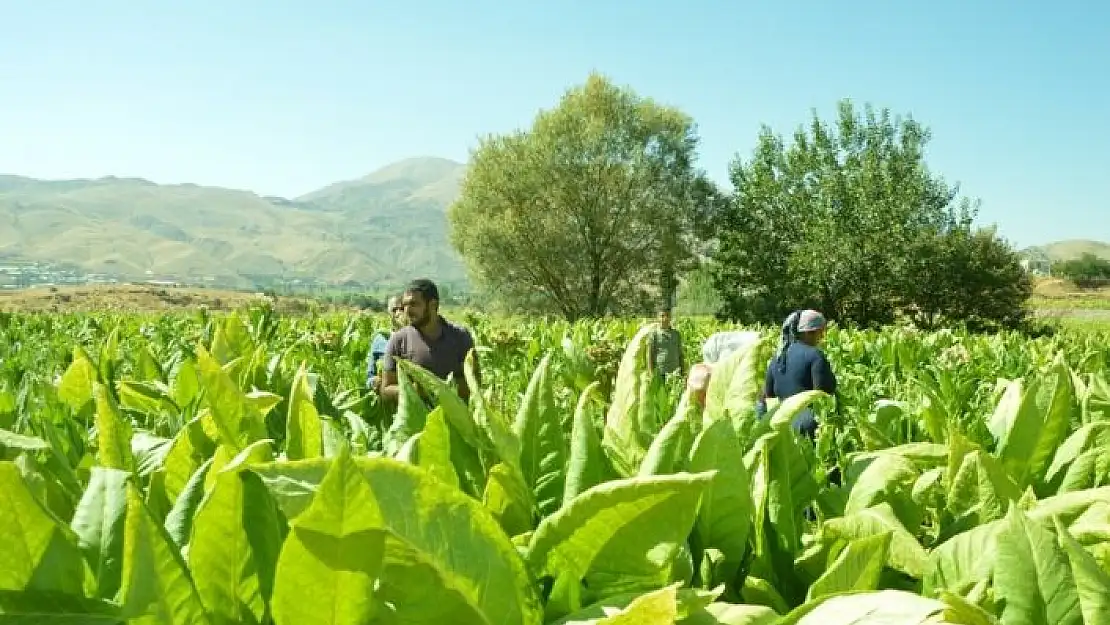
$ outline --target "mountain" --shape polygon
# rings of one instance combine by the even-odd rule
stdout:
[[[86,272],[137,278],[153,275],[191,282],[208,281],[230,286],[252,286],[262,277],[316,279],[332,282],[352,281],[364,284],[399,283],[420,274],[447,283],[465,281],[465,269],[447,239],[446,208],[457,195],[465,165],[442,158],[414,158],[394,163],[356,180],[339,182],[294,199],[261,196],[248,191],[185,184],[161,185],[140,179],[114,178],[51,181],[0,175],[0,257],[68,265]]]
[[[1039,246],[1039,249],[1053,261],[1063,261],[1076,259],[1088,253],[1104,259],[1110,260],[1110,243],[1090,240],[1065,240]]]
[[[1021,255],[1025,258],[1042,273],[1048,272],[1052,263],[1077,259],[1084,254],[1093,254],[1102,259],[1110,260],[1110,243],[1077,239],[1065,241],[1058,241],[1041,245],[1036,245],[1021,251]]]

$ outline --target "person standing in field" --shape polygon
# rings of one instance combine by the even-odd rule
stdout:
[[[464,401],[469,399],[470,392],[464,374],[464,362],[474,343],[472,335],[466,328],[448,321],[439,312],[439,293],[435,283],[426,279],[418,279],[409,284],[402,296],[402,305],[409,324],[395,331],[388,341],[382,361],[382,397],[396,401],[399,391],[396,360],[402,359],[421,366],[442,379],[452,375],[459,395]],[[479,374],[475,358],[475,375]]]
[[[377,369],[378,363],[384,355],[390,336],[407,323],[401,296],[393,295],[387,299],[387,308],[391,321],[391,330],[388,337],[379,332],[373,335],[367,361],[367,387],[374,390],[379,390],[379,384],[380,380]]]
[[[819,347],[824,338],[827,327],[826,319],[821,313],[814,310],[803,310],[792,313],[783,324],[782,339],[778,352],[768,365],[764,386],[757,404],[757,412],[761,417],[766,411],[766,399],[774,397],[783,400],[796,394],[811,390],[820,390],[836,397],[837,381],[828,359]],[[818,423],[812,410],[806,408],[794,420],[791,427],[811,440],[815,440]]]
[[[677,373],[682,374],[685,364],[681,333],[672,326],[671,310],[667,307],[661,307],[658,312],[657,320],[658,324],[654,332],[649,335],[648,342],[648,368],[649,372],[660,378]]]

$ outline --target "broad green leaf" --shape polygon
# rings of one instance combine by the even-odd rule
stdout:
[[[928,555],[918,541],[901,523],[887,502],[874,507],[840,517],[829,519],[820,528],[820,540],[825,544],[830,545],[841,539],[852,541],[888,532],[892,534],[888,557],[887,565],[914,578],[921,578],[926,568]]]
[[[131,449],[132,428],[130,423],[120,413],[117,405],[108,388],[98,383],[93,383],[96,411],[97,443],[97,458],[100,466],[128,471],[134,470],[134,461]]]
[[[81,346],[75,346],[72,352],[72,361],[63,374],[58,384],[58,395],[64,401],[76,412],[80,411],[88,404],[94,401],[93,386],[99,379],[98,371],[88,354]]]
[[[1079,408],[1071,372],[1061,352],[1056,358],[1052,366],[1047,383],[1043,388],[1046,396],[1039,403],[1042,407],[1042,419],[1030,457],[1026,464],[1027,474],[1014,476],[1016,482],[1022,485],[1033,480],[1041,480],[1051,464],[1058,448],[1067,438],[1073,417],[1078,416]]]
[[[395,456],[401,448],[414,435],[423,430],[429,408],[420,395],[416,386],[412,380],[409,368],[398,366],[397,371],[399,392],[397,408],[390,426],[384,436],[384,449],[387,455]]]
[[[50,446],[47,442],[40,438],[15,433],[5,429],[0,429],[0,450],[31,451],[42,451],[49,450]]]
[[[87,598],[79,595],[38,591],[20,591],[0,590],[0,621],[8,625],[124,625],[118,606],[108,601]]]
[[[306,368],[303,363],[294,377],[291,394],[289,398],[286,425],[286,442],[285,446],[286,456],[292,460],[319,457],[323,455],[323,443],[320,418],[316,409],[312,392],[308,385]]]
[[[606,477],[604,452],[595,425],[591,408],[599,383],[595,381],[590,383],[578,398],[573,420],[570,442],[570,451],[567,466],[562,505],[565,506],[582,492],[604,481]]]
[[[650,433],[642,431],[639,416],[643,395],[643,387],[650,384],[651,378],[647,370],[647,337],[653,330],[653,326],[649,324],[640,328],[626,347],[619,364],[614,386],[613,397],[606,416],[602,439],[602,444],[618,474],[627,477],[635,475],[650,444]]]
[[[787,428],[799,414],[817,400],[830,396],[819,390],[811,390],[795,394],[782,401],[773,411],[770,415],[770,422],[773,429]]]
[[[669,581],[671,562],[692,528],[703,496],[715,476],[712,471],[696,474],[684,473],[610,481],[587,490],[565,507],[542,521],[533,536],[527,551],[527,559],[537,576],[564,576],[572,583],[588,578],[591,591],[628,592],[656,587]],[[571,612],[580,606],[571,606]]]
[[[703,611],[694,613],[685,619],[678,622],[682,625],[775,625],[779,620],[779,614],[770,608],[765,606],[730,604],[732,603],[717,602],[709,605]]]
[[[1038,400],[1045,382],[1035,377],[1009,382],[988,423],[988,427],[998,442],[998,454],[1006,471],[1021,489],[1048,468],[1052,456],[1065,438],[1074,408],[1074,396],[1070,375],[1062,361],[1058,361],[1054,369],[1053,386],[1047,388],[1049,397],[1044,408]]]
[[[1015,507],[1007,515],[1004,528],[997,537],[997,556],[993,580],[996,595],[1005,603],[1001,620],[1005,624],[1083,625],[1083,620],[1074,578],[1064,554],[1051,531],[1029,520],[1024,513]]]
[[[323,480],[336,463],[353,461],[370,490],[370,499],[360,499],[358,505],[375,508],[381,531],[385,534],[386,559],[377,596],[391,604],[400,622],[421,622],[421,618],[446,618],[439,611],[448,607],[457,608],[452,622],[469,623],[468,615],[482,615],[491,623],[521,623],[535,625],[542,619],[542,608],[519,554],[490,513],[478,502],[414,466],[389,458],[349,458],[345,446],[335,460],[320,459],[278,462],[252,466],[249,470],[261,476],[297,532],[300,518],[314,502]]]
[[[444,417],[442,405],[431,411],[428,415],[417,446],[417,465],[424,469],[448,485],[458,488],[459,484],[459,479],[451,460],[452,445],[449,427]]]
[[[214,460],[210,458],[203,463],[194,473],[166,516],[164,526],[173,543],[181,548],[187,544],[190,538],[195,514],[201,503],[205,494],[205,485],[208,473]]]
[[[515,536],[533,529],[533,522],[531,493],[517,469],[507,463],[499,463],[491,468],[483,496],[483,504],[497,520],[508,536]]]
[[[808,460],[802,453],[792,432],[788,427],[781,427],[775,431],[762,437],[756,446],[765,460],[761,470],[766,471],[765,517],[773,526],[779,547],[788,555],[799,552],[802,535],[802,515],[805,508],[818,493],[818,487]],[[758,527],[763,517],[758,515],[754,520]]]
[[[625,609],[597,621],[597,625],[671,625],[677,620],[676,588],[672,585],[643,595],[635,599]]]
[[[475,422],[469,411],[467,404],[461,399],[452,385],[422,367],[406,360],[397,360],[398,369],[405,369],[412,381],[432,397],[443,409],[444,417],[458,433],[467,444],[475,450],[483,450],[487,448],[486,442],[479,432]]]
[[[678,583],[668,586],[675,589],[674,599],[676,616],[674,621],[683,625],[696,624],[708,625],[717,624],[717,620],[704,620],[712,617],[706,612],[713,606],[724,605],[713,603],[723,590],[723,586],[710,590],[683,588]],[[572,614],[563,617],[551,623],[551,625],[590,625],[598,623],[602,619],[622,612],[635,602],[645,597],[645,592],[634,592],[611,595]],[[656,594],[667,587],[646,593]]]
[[[999,521],[976,526],[945,541],[930,552],[923,581],[923,594],[932,595],[942,590],[965,596],[976,583],[991,576],[996,559],[998,534],[1004,529]]]
[[[143,622],[165,623],[172,625],[206,625],[210,622],[193,585],[183,560],[164,529],[156,522],[142,501],[140,493],[133,484],[127,487],[127,511],[124,529],[124,548],[120,595],[125,615],[131,619],[143,617]]]
[[[206,393],[207,404],[220,437],[220,442],[229,446],[238,452],[253,442],[266,436],[265,424],[261,415],[247,398],[237,384],[219,362],[202,347],[197,347],[197,359],[201,382]]]
[[[188,553],[189,568],[196,573],[195,580],[196,591],[210,616],[216,623],[264,623],[268,615],[267,600],[272,594],[274,572],[283,538],[283,528],[278,511],[260,479],[253,473],[225,470],[217,474],[215,487],[202,501],[193,520]]]
[[[182,407],[192,404],[200,395],[202,387],[200,375],[195,359],[187,356],[178,366],[171,384],[171,391],[175,404]]]
[[[1055,452],[1053,459],[1045,474],[1045,483],[1054,484],[1063,475],[1063,471],[1081,454],[1089,449],[1106,446],[1110,446],[1110,421],[1100,421],[1082,425],[1069,436],[1064,441]]]
[[[180,413],[180,409],[174,402],[169,387],[159,381],[141,381],[126,380],[117,382],[117,391],[119,398],[119,403],[122,407],[155,417],[161,415],[175,415]]]
[[[476,423],[490,441],[500,460],[520,469],[521,443],[514,434],[511,425],[501,413],[491,410],[482,395],[475,370],[475,352],[471,351],[467,356],[464,362],[464,375],[471,393],[471,400],[473,416]]]
[[[776,625],[861,625],[865,624],[932,625],[945,625],[949,622],[942,618],[947,610],[947,606],[939,601],[899,590],[882,590],[867,592],[824,596],[800,606],[778,621]]]
[[[124,537],[124,526],[127,510],[127,488],[131,473],[123,470],[93,466],[91,470],[89,483],[75,511],[71,526],[78,539],[77,543],[92,572],[98,598],[110,600],[116,596],[121,580]]]
[[[246,400],[258,414],[263,419],[276,407],[280,404],[283,399],[280,395],[264,391],[253,390],[244,394]]]
[[[680,402],[674,416],[668,421],[652,441],[639,469],[638,475],[644,477],[682,471],[693,440],[695,419],[699,417],[699,410],[696,404],[689,401],[689,392],[687,391]]]
[[[373,505],[374,494],[343,447],[319,486],[311,504],[293,523],[277,562],[273,602],[274,620],[277,625],[324,623],[339,625],[372,622],[383,608],[376,596],[376,583],[384,566],[386,539],[378,508]],[[315,592],[305,593],[305,588],[314,588]]]
[[[850,486],[849,496],[845,508],[845,514],[855,513],[883,502],[888,502],[900,520],[909,527],[915,527],[920,524],[923,513],[913,499],[913,488],[920,474],[913,462],[904,456],[895,454],[884,454],[877,457],[859,475]]]
[[[216,444],[213,436],[208,433],[209,428],[214,436],[217,430],[209,412],[204,412],[199,416],[189,421],[182,430],[178,432],[172,440],[165,456],[162,470],[155,474],[154,480],[160,480],[164,489],[169,503],[173,504],[199,467],[216,452]]]
[[[1062,493],[1078,491],[1110,485],[1110,445],[1089,449],[1082,453],[1067,467],[1057,492]]]
[[[567,455],[567,450],[559,412],[554,400],[552,375],[549,370],[551,355],[549,351],[541,360],[531,377],[513,424],[513,433],[521,443],[521,460],[522,474],[526,483],[533,492],[538,512],[542,516],[549,515],[562,505]]]
[[[751,492],[751,480],[742,458],[742,451],[729,421],[719,420],[708,425],[694,441],[687,470],[694,473],[717,471],[709,489],[703,499],[696,526],[699,541],[702,547],[719,549],[729,562],[739,566],[748,550],[748,538],[755,510]]]
[[[722,419],[739,422],[754,414],[754,406],[763,382],[763,373],[769,356],[766,341],[756,332],[752,332],[748,343],[713,365],[712,373],[706,391],[703,426],[707,427],[714,421]]]
[[[1110,623],[1110,576],[1070,533],[1058,520],[1054,519],[1057,537],[1068,559],[1075,580],[1084,623]]]
[[[849,542],[821,577],[812,584],[807,595],[807,602],[823,596],[850,591],[862,591],[877,590],[881,574],[887,560],[893,532],[884,532]]]
[[[962,463],[951,481],[948,496],[948,510],[957,516],[973,515],[981,524],[1002,518],[1013,503],[1020,499],[1021,492],[1018,486],[1010,477],[997,459],[980,450],[976,450],[964,455]]]
[[[0,590],[22,591],[27,590],[53,591],[80,595],[82,591],[85,567],[75,539],[66,527],[57,522],[42,506],[25,486],[19,469],[14,462],[2,461],[0,465],[0,558]]]

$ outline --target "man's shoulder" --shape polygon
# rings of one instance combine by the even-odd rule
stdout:
[[[470,330],[462,324],[445,319],[443,319],[442,324],[444,331],[453,335],[460,340],[471,341],[473,340],[473,336]]]

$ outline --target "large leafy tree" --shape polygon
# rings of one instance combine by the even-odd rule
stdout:
[[[1055,262],[1052,268],[1053,274],[1072,280],[1079,288],[1092,288],[1104,285],[1110,280],[1110,261],[1088,252],[1083,254],[1078,258]]]
[[[539,112],[530,129],[484,138],[473,152],[460,197],[449,209],[450,237],[477,283],[518,308],[555,311],[570,319],[623,312],[643,305],[651,299],[671,300],[678,284],[677,276],[694,265],[697,236],[719,196],[714,185],[693,165],[697,140],[692,119],[675,108],[664,106],[593,73],[584,84],[568,90],[555,108]]]
[[[826,123],[814,113],[808,125],[797,129],[789,145],[764,126],[750,160],[735,159],[729,172],[735,190],[730,203],[716,214],[717,245],[712,264],[714,283],[723,300],[722,317],[751,321],[778,321],[793,308],[811,306],[842,322],[869,325],[890,322],[907,303],[914,249],[926,249],[921,238],[930,232],[940,236],[967,231],[976,210],[969,200],[958,198],[958,190],[929,172],[923,156],[930,132],[912,119],[894,119],[888,110],[876,111],[867,105],[861,113],[850,101],[841,101],[835,123]]]

